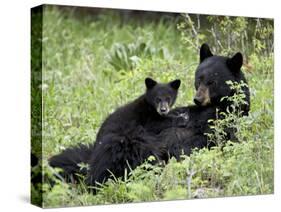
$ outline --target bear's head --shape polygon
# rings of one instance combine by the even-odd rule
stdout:
[[[243,55],[239,52],[231,57],[226,57],[213,55],[208,45],[203,43],[200,50],[200,63],[196,71],[195,76],[195,82],[196,94],[194,98],[195,105],[203,106],[212,105],[217,106],[221,106],[222,108],[226,108],[228,102],[221,101],[222,97],[229,96],[233,95],[233,92],[230,88],[226,81],[233,81],[238,82],[243,81],[247,83],[245,78],[241,70],[243,62]],[[248,105],[242,105],[241,107],[244,113],[247,114],[249,110],[250,100],[250,96],[248,87],[243,87],[244,91]]]
[[[168,114],[171,108],[175,102],[177,97],[177,93],[181,83],[182,82],[178,79],[174,80],[168,83],[159,83],[154,80],[150,78],[146,78],[145,81],[146,89],[145,98],[148,103],[156,110],[159,115],[164,116]]]

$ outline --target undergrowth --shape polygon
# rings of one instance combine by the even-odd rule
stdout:
[[[193,16],[189,19],[183,16],[177,18],[164,16],[159,20],[143,20],[127,18],[116,12],[102,12],[94,17],[88,14],[77,17],[77,10],[63,10],[47,5],[44,9],[43,28],[43,82],[41,86],[43,90],[43,158],[41,162],[43,166],[43,176],[46,180],[42,186],[44,207],[102,204],[214,197],[265,194],[273,193],[273,146],[273,48],[271,51],[272,22],[255,21],[254,19],[222,19],[213,17],[213,24],[208,29],[200,24],[200,29],[194,25],[197,16]],[[221,42],[214,45],[216,54],[233,54],[238,50],[247,55],[243,70],[248,80],[251,96],[251,110],[249,116],[237,119],[229,114],[225,115],[236,122],[231,122],[236,129],[239,142],[225,142],[223,134],[210,134],[210,139],[223,143],[223,147],[219,145],[210,150],[206,149],[195,151],[188,157],[184,155],[179,163],[173,158],[166,164],[152,165],[148,160],[155,160],[152,156],[144,163],[131,172],[128,169],[123,180],[113,178],[106,182],[96,194],[89,193],[81,175],[81,183],[68,184],[54,176],[55,170],[48,166],[47,159],[64,149],[82,143],[90,143],[94,141],[97,132],[105,117],[118,107],[132,100],[144,92],[144,79],[149,76],[163,82],[179,78],[183,81],[176,105],[191,105],[194,93],[194,71],[199,61],[197,46],[190,45],[194,40],[200,44],[204,42],[212,44],[216,39]],[[216,133],[225,123],[219,122],[214,124]],[[37,185],[33,185],[33,192],[38,192]],[[231,45],[228,49],[228,38]],[[215,39],[213,35],[221,36]],[[225,51],[221,46],[227,47]],[[207,29],[211,30],[208,35]],[[32,170],[36,172],[36,167]]]

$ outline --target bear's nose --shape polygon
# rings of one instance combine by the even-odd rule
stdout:
[[[167,108],[160,108],[161,113],[162,112],[166,112],[167,110]]]

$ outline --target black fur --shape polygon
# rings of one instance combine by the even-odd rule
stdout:
[[[172,127],[172,128],[163,130],[158,136],[158,140],[162,140],[167,146],[167,154],[162,157],[166,159],[173,156],[179,159],[181,154],[190,155],[193,149],[198,148],[210,147],[215,144],[208,144],[206,133],[210,132],[208,119],[217,119],[217,110],[221,112],[225,112],[227,107],[231,105],[231,102],[221,101],[221,98],[225,96],[231,96],[233,93],[225,82],[229,80],[239,82],[242,80],[247,83],[245,78],[240,68],[241,68],[243,62],[242,53],[237,53],[231,58],[213,55],[207,44],[203,44],[200,50],[200,64],[199,64],[195,74],[195,86],[196,90],[195,101],[196,105],[174,109],[170,114],[177,115],[184,115],[190,118],[185,128]],[[248,115],[250,108],[250,93],[248,88],[244,88],[247,104],[239,106],[243,110],[243,115]],[[235,138],[232,129],[225,129],[230,139]],[[201,94],[203,90],[206,90],[208,95]]]
[[[92,149],[93,145],[85,145],[81,144],[75,147],[71,147],[65,150],[60,154],[54,156],[49,159],[49,165],[53,167],[58,167],[63,169],[63,173],[60,173],[65,180],[65,181],[69,182],[73,182],[78,179],[78,174],[82,175],[86,175],[87,173],[87,168],[85,167],[80,166],[81,163],[88,163],[89,160],[92,152]]]
[[[50,159],[50,165],[54,167],[59,167],[63,169],[66,176],[72,176],[78,173],[85,174],[85,170],[81,170],[77,164],[82,162],[89,163],[91,169],[87,173],[87,184],[92,185],[103,182],[111,176],[111,172],[116,177],[123,176],[125,169],[130,170],[141,164],[148,156],[153,155],[158,158],[164,153],[164,146],[156,139],[155,135],[164,129],[174,127],[179,127],[185,125],[185,119],[181,117],[177,117],[167,116],[170,109],[176,100],[178,88],[180,87],[180,80],[175,80],[166,84],[162,84],[158,83],[152,79],[148,78],[145,80],[146,90],[145,94],[141,96],[134,101],[116,110],[113,114],[109,115],[102,125],[97,135],[96,142],[91,146],[86,146],[82,145],[68,149]]]
[[[89,162],[90,166],[90,170],[87,182],[88,184],[93,185],[97,182],[101,183],[110,177],[111,173],[118,177],[123,176],[125,170],[133,169],[142,163],[149,155],[153,155],[157,158],[163,154],[163,147],[161,143],[155,140],[155,135],[164,129],[174,126],[178,126],[181,124],[176,120],[182,120],[163,115],[161,108],[167,113],[176,100],[177,95],[177,91],[180,85],[180,81],[176,80],[166,84],[160,84],[148,77],[145,81],[147,92],[134,101],[118,109],[105,120],[101,127],[96,140],[91,158]]]

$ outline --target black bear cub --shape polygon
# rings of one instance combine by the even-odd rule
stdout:
[[[63,169],[66,176],[75,177],[76,172],[88,175],[86,181],[88,185],[95,185],[103,182],[113,174],[117,177],[123,176],[125,169],[133,169],[140,164],[152,154],[158,159],[164,150],[164,146],[160,141],[156,139],[156,135],[164,129],[174,127],[180,127],[185,125],[186,119],[181,117],[173,117],[168,114],[176,100],[178,90],[180,86],[180,80],[175,80],[165,84],[159,83],[150,78],[145,78],[146,92],[134,101],[117,109],[115,112],[108,116],[102,125],[97,135],[96,142],[88,147],[84,145],[68,149],[60,154],[55,156],[50,159],[49,164],[54,167],[59,167]],[[90,171],[80,170],[78,163],[82,162],[90,164]]]
[[[241,69],[243,62],[242,54],[238,52],[231,57],[213,55],[208,45],[207,44],[203,44],[200,49],[200,61],[195,73],[195,85],[196,93],[194,99],[195,105],[180,108],[176,108],[170,112],[173,114],[186,114],[189,118],[188,124],[183,128],[174,128],[163,130],[159,136],[160,141],[161,140],[168,145],[167,150],[170,157],[173,156],[179,159],[182,153],[189,155],[194,148],[212,147],[214,144],[208,144],[206,133],[210,132],[208,119],[217,119],[217,110],[220,112],[226,112],[226,109],[234,103],[225,100],[227,99],[222,100],[222,97],[231,96],[234,94],[225,81],[241,82],[248,83],[247,82]],[[248,115],[250,108],[250,93],[248,87],[243,87],[243,91],[245,95],[245,104],[239,105],[239,109],[243,112],[243,115]],[[235,139],[232,129],[225,129],[230,140]]]

